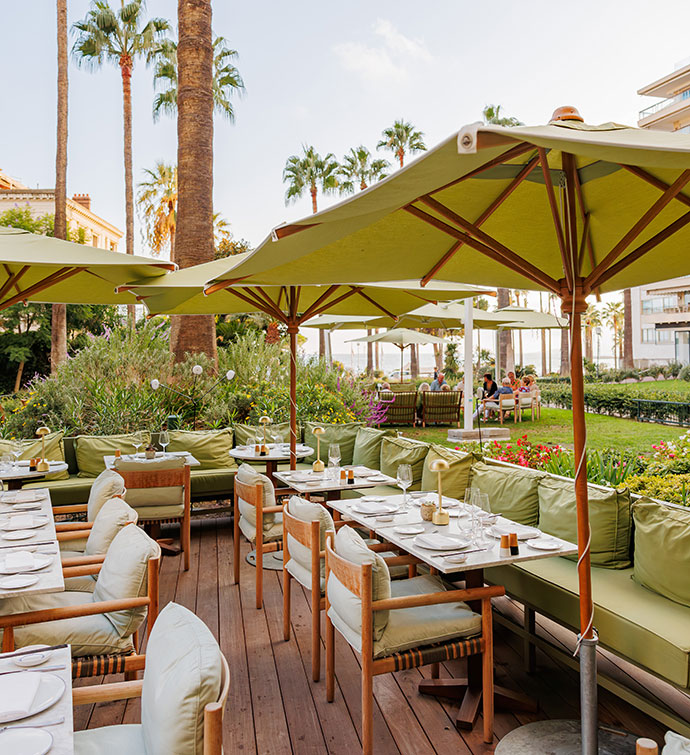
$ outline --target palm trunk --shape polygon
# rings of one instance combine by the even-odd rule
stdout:
[[[375,344],[374,359],[375,371],[380,371],[381,369],[380,350],[380,346],[378,342]],[[378,334],[379,330],[375,329],[373,333]]]
[[[404,162],[404,151],[401,147],[398,151],[397,155],[399,160],[399,164],[402,169]]]
[[[623,367],[626,369],[632,369],[634,366],[632,340],[632,312],[631,291],[629,288],[624,290],[624,321],[623,344]]]
[[[499,333],[499,346],[500,354],[499,361],[502,368],[507,371],[510,369],[508,362],[509,351],[512,351],[511,346],[511,333],[507,330],[501,330]],[[497,307],[500,309],[510,305],[510,290],[506,288],[497,288]],[[496,380],[500,385],[501,376],[497,375]]]
[[[313,213],[317,213],[317,189],[315,186],[311,186],[313,187],[310,187],[310,193],[312,201],[312,209]]]
[[[319,329],[319,359],[325,359],[326,355],[326,342],[325,333],[324,329]]]
[[[591,326],[586,326],[585,331],[585,357],[589,362],[593,362],[593,330]]]
[[[132,60],[129,55],[121,55],[120,64],[123,94],[123,131],[124,153],[125,195],[126,231],[126,254],[134,254],[134,219],[132,159],[132,113],[131,90]],[[127,305],[129,325],[133,328],[135,320],[135,305]]]
[[[410,347],[410,367],[411,379],[414,380],[418,377],[419,368],[418,367],[418,360],[417,345],[413,343]],[[401,383],[403,380],[403,376],[401,373]]]
[[[25,362],[21,361],[19,364],[16,376],[14,389],[14,393],[18,393],[21,387],[21,383]]]
[[[366,371],[368,375],[372,375],[374,367],[373,362],[374,342],[367,342],[367,364]],[[367,336],[371,336],[373,331],[371,329],[367,329]]]
[[[177,51],[178,65],[178,119],[177,124],[178,146],[178,210],[174,254],[175,261],[182,268],[214,260],[213,203],[213,85],[212,12],[210,0],[178,0],[178,17],[179,39]],[[205,353],[217,363],[215,320],[212,315],[171,317],[171,346],[176,362],[182,361],[187,353]]]
[[[570,374],[569,343],[569,332],[568,328],[561,328],[561,347],[560,370],[560,376],[566,376]],[[562,313],[564,317],[566,313]],[[578,337],[577,333],[574,337]]]
[[[540,332],[541,346],[541,372],[542,376],[546,374],[547,369],[546,346],[546,332],[543,328]],[[543,303],[542,294],[540,291],[539,297],[539,301],[540,311],[543,312]]]
[[[68,63],[67,0],[57,0],[57,66],[58,70],[57,83],[57,128],[54,237],[62,239],[67,239],[66,199],[67,195],[66,182],[67,160],[68,116]],[[53,304],[51,323],[51,373],[55,372],[60,364],[67,360],[66,304]]]
[[[525,363],[524,365],[523,348],[523,339],[522,330],[518,331],[519,355],[519,360],[520,366],[524,371]]]

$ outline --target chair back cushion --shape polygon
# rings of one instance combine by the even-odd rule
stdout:
[[[137,513],[122,498],[114,497],[104,503],[94,521],[85,546],[85,555],[100,555],[106,553],[112,541],[121,529],[126,525],[137,522]]]
[[[374,469],[379,469],[381,452],[381,445],[384,437],[393,435],[393,430],[385,430],[369,427],[360,427],[357,432],[353,449],[352,464],[357,465],[362,465]]]
[[[319,550],[323,551],[325,547],[325,532],[335,530],[332,517],[325,507],[317,503],[293,495],[288,502],[288,511],[294,517],[304,522],[319,521]],[[286,566],[292,574],[291,561],[294,568],[296,563],[295,576],[304,584],[302,577],[308,578],[308,585],[311,579],[311,550],[297,540],[289,533],[287,539],[290,558]],[[325,570],[325,563],[322,557],[320,574],[323,578]]]
[[[239,468],[235,478],[246,485],[255,486],[260,483],[263,488],[263,507],[271,507],[276,505],[275,496],[275,490],[272,482],[267,476],[256,471],[256,469],[249,464],[243,463]],[[248,521],[252,528],[256,528],[256,508],[248,502],[239,498],[238,503],[241,515],[244,518]],[[263,515],[263,527],[264,531],[270,530],[274,523],[275,519],[275,513],[268,513]]]
[[[257,435],[263,436],[263,428],[244,424],[238,423],[233,426],[235,446],[254,444]],[[275,423],[267,427],[267,441],[272,442],[270,435],[271,430],[278,431],[282,434],[284,442],[289,442],[290,436],[290,427],[287,421],[282,423]],[[298,426],[297,433],[297,441],[300,442],[300,429]]]
[[[312,431],[317,427],[322,427],[325,432],[320,437],[320,452],[322,461],[328,462],[328,448],[331,443],[339,443],[341,455],[341,465],[352,464],[356,437],[359,430],[364,424],[360,422],[333,424],[313,422],[306,422],[304,433],[304,443],[314,449],[314,453],[304,460],[311,463],[316,459],[317,443],[317,437]]]
[[[391,581],[388,568],[383,558],[377,553],[369,549],[363,539],[350,526],[344,526],[338,532],[335,538],[335,552],[342,558],[356,565],[372,564],[372,601],[387,599],[391,597]],[[346,637],[357,649],[361,649],[361,599],[353,593],[331,572],[326,587],[330,604],[329,615],[338,629],[344,628]],[[380,640],[388,622],[389,611],[374,612],[373,625],[373,641]],[[356,644],[358,637],[360,645]]]
[[[182,506],[184,502],[184,489],[182,485],[165,486],[153,485],[142,487],[135,487],[130,481],[125,494],[125,499],[129,505],[138,508],[154,506],[159,507],[169,507]],[[116,469],[121,472],[138,472],[155,473],[182,469],[185,465],[185,459],[181,457],[166,457],[147,460],[143,458],[130,460],[119,459],[116,463]]]
[[[545,477],[544,473],[525,468],[524,470],[514,466],[506,467],[475,461],[470,478],[471,485],[488,495],[492,513],[498,513],[515,522],[530,526],[536,526],[539,521],[539,481]]]
[[[414,441],[401,437],[386,437],[382,440],[380,470],[384,474],[396,478],[398,466],[402,464],[410,464],[412,468],[413,480],[410,490],[420,490],[425,461],[429,448],[428,444]]]
[[[147,581],[148,559],[160,557],[160,546],[137,526],[125,526],[120,530],[111,543],[98,576],[93,595],[94,602],[140,597],[147,595]],[[121,638],[129,636],[137,630],[146,616],[147,607],[139,607],[105,614]]]
[[[630,567],[630,557],[631,528],[632,524],[630,497],[627,490],[602,489],[588,484],[589,514],[592,535],[591,544],[591,565],[620,569]],[[539,526],[542,531],[574,543],[577,543],[577,524],[574,480],[562,480],[546,476],[540,480],[538,489],[539,501]],[[567,556],[572,560],[577,560],[577,556]]]
[[[421,484],[421,489],[425,491],[438,491],[438,473],[430,471],[430,462],[440,458],[448,462],[450,469],[442,474],[442,490],[444,494],[456,498],[464,498],[465,490],[469,485],[472,465],[476,458],[473,454],[456,451],[433,443],[430,447],[424,462]]]
[[[222,685],[222,657],[218,644],[205,624],[189,610],[175,603],[169,603],[159,614],[148,641],[141,702],[141,717],[146,755],[171,755],[175,753],[203,755],[204,706],[219,701]]]
[[[200,466],[194,468],[201,469],[234,468],[236,463],[229,453],[233,446],[233,432],[231,428],[224,429],[195,431],[179,430],[169,431],[170,443],[167,450],[171,452],[187,451],[200,462]]]
[[[125,492],[125,487],[123,477],[115,471],[106,469],[97,476],[92,485],[89,494],[87,506],[87,521],[94,522],[101,508],[105,502],[116,496],[123,496]]]
[[[91,436],[83,435],[77,436],[74,440],[76,457],[79,470],[78,477],[97,477],[105,468],[104,455],[114,455],[116,450],[120,450],[124,454],[134,453],[136,440],[134,434],[117,435]],[[150,433],[146,432],[144,441],[147,446],[150,442]]]
[[[63,438],[64,434],[61,430],[45,436],[45,456],[47,460],[54,461],[65,461],[64,444]],[[40,438],[26,439],[18,441],[21,448],[20,460],[29,460],[33,458],[41,456],[43,446]],[[7,454],[12,454],[15,446],[15,441],[5,440],[0,440],[0,455]],[[45,480],[60,480],[69,478],[69,470],[59,472],[55,472],[45,475]]]
[[[690,606],[690,511],[663,505],[643,497],[633,504],[634,533],[634,565],[633,578],[636,582],[661,595],[685,606]]]

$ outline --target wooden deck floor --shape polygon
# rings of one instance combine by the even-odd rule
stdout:
[[[225,719],[225,753],[257,754],[356,753],[360,747],[360,695],[358,658],[341,637],[336,640],[337,687],[335,703],[326,703],[324,682],[312,683],[310,671],[310,611],[307,594],[295,584],[293,595],[293,639],[287,643],[282,640],[282,587],[279,572],[264,571],[265,610],[254,608],[254,569],[243,559],[241,586],[232,585],[232,531],[229,519],[207,519],[193,522],[191,569],[184,573],[180,557],[164,557],[161,569],[161,607],[172,599],[194,611],[209,626],[229,661],[233,681]],[[539,701],[540,711],[536,715],[496,711],[494,746],[483,744],[479,725],[472,732],[458,732],[454,725],[454,704],[419,695],[416,685],[428,669],[400,672],[374,678],[375,700],[375,749],[380,755],[450,753],[463,755],[492,752],[497,741],[519,725],[542,718],[576,718],[578,713],[578,682],[576,674],[538,651],[538,672],[533,675],[524,674],[515,636],[496,626],[496,683],[527,693]],[[664,727],[606,691],[600,690],[600,722],[663,742]],[[139,703],[133,701],[75,708],[75,729],[139,721]],[[464,676],[462,661],[442,666],[442,675]]]

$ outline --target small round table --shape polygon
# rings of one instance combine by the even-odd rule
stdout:
[[[50,467],[48,471],[29,471],[29,467],[21,465],[14,466],[8,471],[0,472],[0,480],[5,483],[8,490],[20,490],[24,482],[31,481],[38,481],[49,474],[66,471],[69,468],[66,462],[49,462]]]
[[[273,475],[277,469],[278,463],[290,462],[290,455],[289,446],[272,444],[267,444],[269,453],[263,456],[255,452],[254,446],[239,446],[230,450],[230,455],[237,460],[248,462],[265,462],[266,468],[266,474],[273,483]],[[298,445],[296,451],[296,459],[303,459],[315,452],[310,446]]]

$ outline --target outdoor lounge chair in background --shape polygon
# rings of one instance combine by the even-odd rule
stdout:
[[[417,390],[401,392],[383,391],[379,393],[379,400],[384,403],[387,409],[386,416],[382,424],[400,426],[409,425],[414,427],[416,422],[417,398]]]
[[[503,424],[506,415],[512,412],[513,416],[513,421],[517,422],[519,418],[520,408],[519,403],[515,398],[513,394],[499,394],[498,411],[500,424]]]
[[[460,428],[460,418],[462,407],[462,390],[454,391],[442,391],[434,392],[428,391],[421,393],[421,418],[423,427],[430,423],[443,424],[455,424]]]
[[[530,412],[530,419],[532,422],[535,418],[536,406],[536,392],[522,392],[517,394],[519,406],[519,416],[521,422],[524,415],[522,414],[528,411]]]

